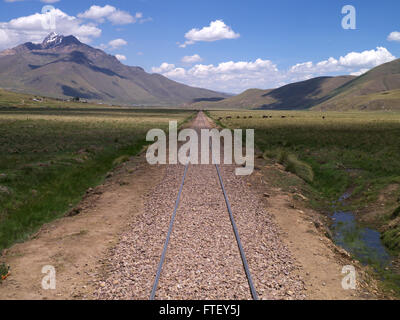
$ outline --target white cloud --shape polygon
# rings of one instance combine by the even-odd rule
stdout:
[[[163,73],[168,72],[176,68],[174,64],[163,63],[159,66],[161,67],[154,67],[152,68],[152,72],[157,73]]]
[[[101,20],[99,21],[104,22],[104,19],[113,13],[117,10],[115,7],[108,5],[103,6],[105,7],[96,6],[98,5],[92,5],[88,10],[83,13],[78,14],[78,17],[81,18],[96,20]]]
[[[235,39],[240,37],[240,34],[235,32],[221,20],[211,21],[210,25],[201,29],[195,29],[197,28],[192,29],[185,34],[185,38],[187,39],[185,43],[180,45],[180,47],[184,48],[188,45],[194,44],[196,42],[211,42],[226,39]]]
[[[68,35],[72,34],[79,38],[81,41],[89,43],[92,39],[101,36],[102,30],[95,25],[90,23],[83,23],[83,21],[73,16],[71,16],[58,9],[52,9],[48,14],[36,13],[29,16],[25,16],[10,20],[9,22],[0,22],[0,49],[9,48],[25,42],[41,42],[52,30],[60,34]],[[55,29],[48,30],[49,15],[53,16],[55,23]]]
[[[197,54],[195,54],[191,56],[184,56],[181,61],[186,64],[192,64],[197,62],[201,62],[202,60],[202,58]]]
[[[160,73],[174,80],[182,82],[189,85],[207,88],[220,91],[238,93],[250,88],[275,88],[288,83],[306,80],[318,76],[345,74],[361,75],[377,65],[396,59],[386,48],[379,47],[375,50],[371,50],[362,52],[351,52],[337,59],[332,57],[328,59],[315,63],[311,61],[296,64],[284,70],[279,70],[277,66],[270,60],[257,59],[256,61],[223,62],[217,65],[209,64],[211,65],[198,64],[188,68],[178,68],[173,64],[165,62],[159,66],[152,69],[153,72]]]
[[[45,13],[37,13],[27,16],[18,17],[7,22],[0,22],[0,50],[13,47],[26,42],[40,43],[50,32],[55,32],[59,34],[76,36],[81,42],[89,43],[95,38],[101,37],[102,31],[98,24],[107,21],[116,24],[124,24],[136,22],[142,23],[151,20],[150,18],[144,18],[142,13],[138,12],[133,16],[126,12],[109,5],[103,7],[93,6],[89,9],[77,17],[68,15],[59,9],[53,9]],[[108,48],[114,49],[124,45],[123,39],[115,39],[119,41],[99,46],[103,49]],[[55,28],[49,28],[49,23],[51,16],[54,20],[54,24]],[[45,2],[51,3],[56,0],[42,0]],[[9,2],[15,2],[15,0],[9,0]]]
[[[105,5],[104,7],[93,5],[87,11],[78,14],[78,17],[84,19],[89,19],[94,20],[100,23],[104,23],[107,19],[110,22],[115,25],[122,25],[134,23],[138,22],[142,23],[143,22],[151,20],[143,18],[143,14],[141,12],[137,12],[134,17],[128,12],[120,10],[113,6],[109,5]]]
[[[361,52],[351,52],[337,59],[332,57],[328,59],[315,64],[312,62],[308,62],[297,64],[290,68],[290,72],[297,74],[301,73],[306,74],[320,74],[334,72],[341,72],[348,73],[359,72],[358,70],[362,69],[368,70],[379,65],[396,59],[385,47],[378,47],[374,50],[368,50]]]
[[[136,22],[136,18],[135,18],[128,13],[128,12],[118,10],[106,18],[115,25],[121,25],[134,23]]]
[[[387,37],[388,41],[393,41],[400,42],[400,32],[396,31],[392,32],[391,32],[388,37],[388,39]]]
[[[118,39],[116,39],[109,42],[108,44],[111,49],[116,49],[122,47],[120,46],[124,46],[128,44],[129,43],[125,40],[120,38]]]
[[[369,71],[369,69],[364,68],[362,69],[361,69],[358,71],[350,73],[350,75],[355,76],[359,76]]]
[[[258,60],[247,62],[243,61],[235,62],[231,61],[221,63],[217,65],[208,65],[198,64],[189,69],[178,68],[173,64],[163,63],[158,67],[151,68],[153,72],[160,73],[167,77],[180,81],[193,86],[204,87],[227,92],[240,92],[250,87],[262,87],[268,84],[272,85],[271,79],[275,80],[281,77],[277,67],[271,61],[267,60],[257,59]]]
[[[342,66],[349,67],[374,67],[381,64],[394,60],[395,58],[386,48],[382,47],[378,47],[374,50],[364,51],[360,53],[354,52],[349,53],[344,57],[340,57],[339,61]]]
[[[119,61],[123,61],[127,60],[126,56],[125,55],[117,54],[115,56]]]

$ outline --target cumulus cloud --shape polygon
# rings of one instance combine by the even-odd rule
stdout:
[[[359,70],[368,70],[379,65],[396,59],[385,47],[377,47],[376,49],[368,50],[361,52],[351,52],[337,59],[330,57],[329,59],[316,63],[310,62],[300,63],[295,65],[290,68],[290,73],[316,74],[336,72],[341,72],[350,73],[359,72]]]
[[[89,43],[95,38],[101,37],[102,31],[98,24],[108,21],[114,24],[125,24],[138,22],[141,23],[151,20],[150,18],[144,18],[142,13],[138,12],[133,16],[127,12],[118,9],[107,4],[103,7],[94,5],[90,7],[86,12],[80,13],[77,17],[69,15],[59,9],[54,8],[45,13],[36,13],[31,15],[19,17],[6,22],[0,22],[0,50],[13,47],[25,42],[30,42],[39,43],[51,32],[55,32],[59,34],[76,36],[82,42]],[[115,49],[127,44],[124,39],[116,39],[115,42],[111,42],[106,45],[104,44],[99,47],[103,49],[109,48]],[[55,0],[42,0],[42,2],[51,3],[58,2]],[[18,0],[8,0],[8,2],[14,2]]]
[[[180,45],[180,47],[184,48],[188,45],[193,44],[197,42],[212,42],[225,39],[235,39],[240,37],[240,34],[235,32],[221,20],[217,20],[211,22],[209,26],[204,27],[201,29],[194,28],[189,31],[185,34],[186,42]]]
[[[284,70],[279,70],[276,64],[269,60],[259,59],[254,61],[222,62],[217,65],[209,64],[210,65],[199,64],[186,68],[177,67],[173,64],[165,62],[158,67],[151,68],[153,72],[160,73],[172,79],[194,86],[202,87],[226,92],[239,93],[250,88],[275,88],[288,83],[305,80],[319,76],[345,74],[360,75],[380,64],[391,61],[396,58],[385,48],[379,47],[375,50],[371,50],[360,52],[351,52],[338,58],[331,58],[315,63],[311,61],[296,64]]]
[[[204,87],[227,92],[239,92],[250,87],[262,87],[269,83],[272,84],[269,79],[278,80],[281,76],[275,64],[268,60],[257,59],[257,60],[248,62],[244,61],[234,62],[235,61],[224,62],[217,65],[209,64],[211,65],[198,64],[188,69],[176,67],[175,64],[163,63],[158,67],[151,68],[153,72],[160,73],[175,80],[194,86]]]
[[[123,61],[127,60],[126,56],[125,55],[117,54],[115,56],[119,61]]]
[[[133,16],[128,12],[120,10],[115,7],[110,5],[105,5],[104,7],[93,5],[86,11],[78,14],[78,17],[84,19],[89,19],[94,20],[100,23],[102,23],[107,20],[115,25],[122,25],[140,22],[148,21],[148,19],[143,18],[143,14],[140,12],[138,12]]]
[[[400,32],[396,31],[392,32],[391,32],[388,37],[387,39],[390,41],[393,41],[400,42]]]
[[[355,76],[359,76],[369,71],[369,69],[364,68],[362,69],[361,69],[358,71],[350,73],[350,75]]]
[[[160,67],[154,67],[152,68],[152,72],[157,73],[163,73],[171,71],[171,70],[175,69],[175,65],[164,62],[164,63],[161,64]]]
[[[181,61],[186,64],[192,64],[197,62],[201,62],[202,60],[202,58],[197,54],[195,54],[191,56],[184,56]]]
[[[46,13],[38,13],[13,19],[8,22],[0,22],[0,49],[12,47],[25,42],[40,42],[52,31],[56,32],[60,34],[68,35],[72,34],[79,38],[83,42],[89,43],[92,39],[101,36],[102,30],[92,23],[85,23],[81,20],[73,16],[70,16],[59,9],[53,9]],[[49,29],[49,18],[54,19],[54,23],[55,29]]]
[[[115,49],[119,48],[128,44],[129,43],[125,40],[120,38],[118,39],[116,39],[109,42],[108,44],[111,49]]]

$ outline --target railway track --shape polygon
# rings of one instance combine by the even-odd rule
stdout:
[[[225,188],[221,171],[219,165],[214,162],[216,175],[218,179],[225,204],[234,235],[238,250],[239,250],[244,272],[248,283],[250,293],[253,300],[259,300],[258,295],[251,274],[244,249],[240,237],[239,231],[236,224],[229,199],[227,192]],[[187,175],[190,166],[189,162],[185,167],[174,208],[167,233],[159,264],[157,269],[155,278],[150,295],[150,300],[154,300],[156,297],[157,291],[169,245],[172,233],[173,233],[175,221],[177,217],[177,214]],[[211,128],[207,123],[206,118],[203,112],[199,112],[196,121],[200,124],[195,128],[198,130]]]

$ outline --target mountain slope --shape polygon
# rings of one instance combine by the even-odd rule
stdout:
[[[322,102],[313,108],[320,110],[400,110],[400,58],[391,62],[383,64],[356,78],[333,91],[325,97]]]
[[[60,98],[78,97],[87,99],[98,100],[129,105],[174,105],[192,102],[196,99],[203,99],[226,98],[227,95],[204,89],[191,87],[178,83],[158,74],[148,74],[142,68],[126,66],[121,63],[113,56],[84,44],[72,36],[63,37],[55,34],[51,34],[40,44],[26,43],[15,48],[0,52],[0,87],[17,91]]]
[[[272,109],[287,109],[296,110],[307,109],[321,101],[325,96],[333,90],[341,86],[354,78],[351,76],[341,76],[337,77],[320,77],[300,82],[289,84],[279,88],[271,90],[250,89],[236,96],[218,102],[197,104],[195,105],[207,108],[223,108]]]
[[[270,100],[264,105],[260,107],[263,109],[288,109],[292,110],[299,109],[308,109],[322,99],[333,90],[353,79],[353,76],[339,76],[337,77],[321,77],[313,78],[308,80],[290,84],[271,91],[264,96]]]

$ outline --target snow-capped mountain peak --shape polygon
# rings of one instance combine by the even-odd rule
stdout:
[[[43,49],[50,49],[55,48],[61,46],[78,45],[82,45],[82,43],[75,37],[71,35],[70,36],[66,36],[60,35],[54,32],[52,32],[45,38],[41,45],[42,50]]]
[[[43,47],[46,48],[54,47],[62,43],[64,36],[58,34],[54,32],[52,32],[45,38],[42,44]]]

